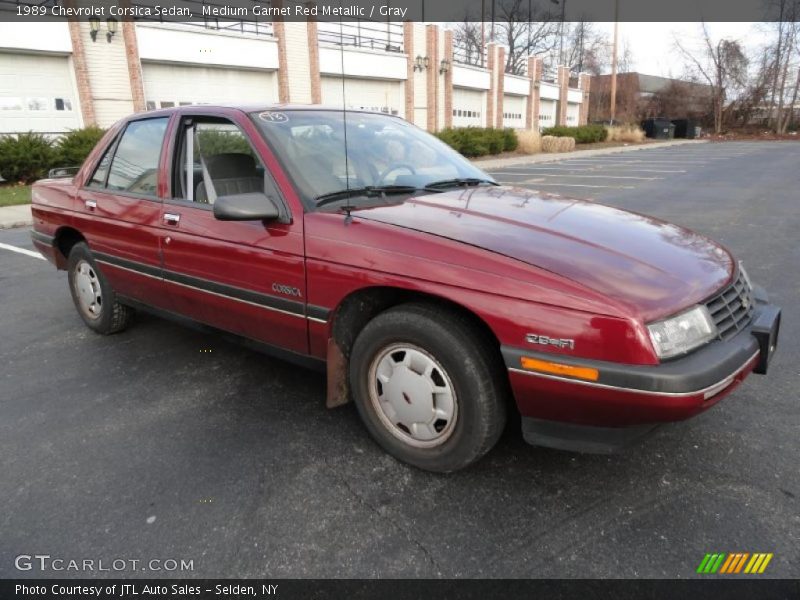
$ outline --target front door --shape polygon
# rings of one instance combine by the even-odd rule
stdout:
[[[229,118],[197,115],[183,118],[176,130],[171,199],[164,202],[161,223],[164,277],[174,311],[215,327],[295,352],[308,353],[305,302],[306,293],[302,227],[302,219],[293,221],[276,185],[244,131]],[[213,215],[215,197],[253,192],[265,193],[281,206],[284,216],[278,221],[219,221]]]

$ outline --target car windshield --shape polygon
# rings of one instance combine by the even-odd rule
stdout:
[[[253,112],[252,117],[269,143],[276,152],[304,197],[312,205],[322,205],[336,199],[357,204],[382,193],[409,194],[433,184],[437,192],[451,186],[494,183],[491,178],[449,147],[433,136],[399,118],[370,113],[329,110],[276,110]]]

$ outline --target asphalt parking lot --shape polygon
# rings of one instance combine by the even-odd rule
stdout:
[[[125,334],[102,338],[86,329],[73,308],[64,274],[32,257],[0,248],[0,502],[0,577],[77,575],[73,573],[16,571],[13,559],[20,554],[46,554],[67,559],[192,559],[192,572],[87,573],[93,576],[322,577],[691,577],[706,552],[774,552],[767,577],[800,577],[800,409],[798,399],[800,344],[800,144],[739,142],[646,150],[493,171],[498,181],[596,200],[677,222],[720,240],[747,264],[752,279],[766,287],[784,312],[780,350],[767,377],[753,376],[727,400],[691,421],[663,428],[640,445],[614,456],[579,455],[527,446],[518,431],[509,428],[497,448],[470,470],[444,477],[419,471],[388,458],[367,436],[352,406],[326,411],[324,377],[144,314]],[[0,243],[31,249],[27,230],[0,231]]]

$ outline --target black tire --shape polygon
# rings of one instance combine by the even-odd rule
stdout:
[[[355,340],[350,357],[349,370],[351,390],[361,418],[373,438],[390,454],[402,461],[422,469],[438,472],[453,472],[474,463],[493,447],[502,433],[506,418],[506,399],[508,387],[496,344],[466,317],[454,311],[427,304],[404,304],[381,313],[366,325]],[[378,382],[381,365],[394,364],[402,366],[404,343],[413,352],[422,351],[421,360],[431,359],[444,370],[435,377],[455,392],[455,400],[446,402],[456,407],[452,425],[445,421],[441,431],[442,441],[420,442],[434,446],[418,447],[410,429],[401,423],[392,427],[390,422],[392,417],[380,408],[389,394],[390,378],[384,385]],[[402,391],[402,397],[411,407],[415,393]],[[434,411],[438,402],[432,393]],[[414,387],[413,378],[404,380]]]
[[[68,278],[70,290],[76,309],[86,325],[95,332],[105,335],[116,333],[126,329],[134,315],[133,309],[119,302],[113,289],[96,263],[87,245],[83,241],[74,245],[70,251],[68,259]],[[87,302],[81,299],[83,295],[90,293],[95,290],[96,302],[92,303],[92,308],[87,307]]]

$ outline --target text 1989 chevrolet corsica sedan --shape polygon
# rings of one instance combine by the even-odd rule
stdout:
[[[725,249],[702,236],[673,225],[603,205],[502,186],[438,140],[399,118],[365,112],[282,105],[246,108],[193,106],[132,116],[112,127],[73,179],[42,180],[33,187],[34,243],[60,269],[67,269],[74,303],[88,327],[105,335],[123,330],[138,307],[210,326],[260,344],[280,356],[327,369],[328,407],[354,400],[370,434],[393,456],[424,469],[449,472],[471,464],[496,444],[510,410],[520,411],[524,438],[532,444],[582,451],[609,451],[666,422],[686,419],[714,405],[752,372],[765,373],[777,342],[780,312]]]

